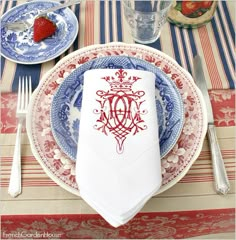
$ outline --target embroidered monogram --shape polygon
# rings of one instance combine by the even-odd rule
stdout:
[[[142,78],[135,76],[127,76],[127,72],[123,69],[119,69],[113,76],[106,76],[102,78],[104,80],[109,83],[110,87],[109,91],[99,90],[96,93],[99,98],[95,100],[100,104],[100,109],[95,109],[94,112],[95,114],[99,114],[99,118],[96,120],[97,124],[93,127],[106,135],[109,133],[113,134],[117,142],[117,146],[116,149],[117,153],[122,154],[124,150],[124,143],[126,139],[129,134],[136,135],[140,131],[147,129],[147,126],[141,116],[148,113],[146,109],[141,109],[141,106],[145,100],[144,98],[145,92],[141,90],[135,91],[132,89],[133,85],[136,81],[140,80]]]

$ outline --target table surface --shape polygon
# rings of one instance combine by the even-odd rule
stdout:
[[[121,1],[86,1],[71,7],[79,21],[79,34],[69,50],[54,60],[42,64],[30,65],[15,64],[1,56],[1,79],[0,83],[1,95],[1,133],[0,137],[1,157],[1,203],[2,225],[2,238],[9,238],[23,229],[31,232],[36,230],[42,234],[52,232],[54,237],[65,238],[135,238],[139,237],[148,238],[185,238],[201,236],[228,238],[234,238],[235,222],[234,210],[235,206],[235,78],[234,74],[235,48],[235,6],[234,1],[219,1],[214,17],[210,23],[197,29],[183,29],[168,23],[164,27],[160,39],[154,43],[148,45],[165,53],[176,60],[180,65],[191,73],[193,56],[197,53],[203,57],[204,69],[214,113],[215,122],[219,142],[231,186],[230,192],[225,196],[219,195],[215,193],[211,158],[207,138],[205,138],[201,153],[186,175],[176,184],[166,191],[150,199],[139,214],[127,224],[117,229],[111,227],[91,208],[79,197],[67,192],[48,177],[32,153],[26,131],[23,128],[22,143],[22,194],[15,198],[10,197],[7,192],[15,141],[17,121],[15,117],[18,77],[27,73],[32,76],[34,89],[43,75],[53,67],[63,57],[76,50],[90,45],[117,42],[134,43],[129,33],[128,28],[123,16]],[[1,15],[8,10],[26,1],[10,1],[2,0],[0,7]]]

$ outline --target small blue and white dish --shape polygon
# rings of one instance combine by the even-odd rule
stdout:
[[[37,43],[33,41],[33,27],[30,28],[24,31],[16,31],[8,30],[3,24],[1,28],[1,53],[5,58],[17,63],[28,64],[36,64],[45,62],[54,59],[60,55],[68,49],[77,37],[79,27],[78,26],[78,21],[74,13],[69,8],[65,8],[47,14],[47,17],[55,23],[57,27],[56,33],[52,36],[43,40],[43,41]],[[38,1],[33,1],[22,4],[12,8],[1,17],[1,23],[18,21],[26,19],[32,18],[38,14],[42,11],[60,4],[59,2],[51,1],[40,0]]]
[[[79,136],[80,114],[82,100],[83,88],[84,72],[91,69],[104,69],[108,68],[119,69],[131,69],[144,70],[152,72],[156,75],[156,81],[155,85],[156,89],[156,103],[159,128],[160,156],[163,157],[171,150],[177,141],[181,133],[184,122],[184,108],[181,96],[176,86],[168,76],[155,66],[143,60],[131,57],[121,56],[111,56],[107,57],[103,57],[92,60],[82,65],[73,71],[62,83],[54,96],[52,101],[50,117],[51,117],[51,127],[55,140],[63,152],[67,154],[72,160],[76,161],[77,149],[77,144]]]

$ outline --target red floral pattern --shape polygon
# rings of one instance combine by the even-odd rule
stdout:
[[[139,213],[128,223],[118,228],[114,228],[107,223],[103,218],[96,214],[64,215],[28,215],[2,216],[1,239],[80,239],[180,239],[193,237],[210,234],[225,233],[235,232],[235,209],[219,209],[217,210],[185,211],[181,212],[171,212]]]
[[[213,111],[215,120],[215,124],[217,127],[228,126],[235,126],[235,90],[209,90],[211,102],[213,107]],[[17,95],[14,93],[1,93],[1,119],[0,123],[1,133],[16,133],[17,121],[16,116],[15,116],[17,100]],[[193,99],[191,99],[191,96],[188,96],[188,100],[194,104]],[[178,88],[181,88],[181,82],[180,80]],[[176,81],[178,85],[178,80],[176,80]],[[25,131],[25,129],[22,130]]]
[[[235,94],[234,90],[213,90],[209,92],[212,104],[215,121],[215,125],[219,127],[224,126],[235,126]],[[15,133],[17,121],[15,116],[17,97],[15,93],[3,93],[1,96],[1,120],[0,124],[1,128],[1,133]],[[48,153],[47,152],[47,157],[51,158],[55,158],[53,163],[56,170],[59,170],[62,166],[66,166],[66,171],[63,171],[63,176],[73,177],[69,180],[75,182],[74,175],[69,176],[69,173],[73,173],[73,167],[60,153],[56,153],[52,152],[52,151],[56,142],[47,140],[45,143],[45,149]],[[163,168],[162,170],[163,174],[166,172],[170,173],[176,170],[172,167],[173,163],[177,163],[182,161],[182,157],[184,153],[189,147],[188,145],[189,141],[179,141],[178,145],[172,150],[173,154],[166,159],[163,160]],[[187,122],[184,130],[186,135],[191,140],[191,134],[194,122],[194,115],[191,121]],[[49,123],[43,121],[39,121],[44,125],[37,126],[40,131],[47,133],[47,129],[49,128]],[[187,96],[187,100],[193,104],[194,104],[194,99],[191,98],[191,96]],[[185,116],[187,120],[190,116]],[[42,111],[39,108],[38,111]],[[25,129],[22,130],[25,131]]]
[[[17,95],[13,93],[6,94],[2,93],[4,94],[1,94],[1,121],[0,123],[1,133],[12,133],[16,132],[16,124],[17,126],[16,113]]]
[[[215,125],[220,127],[225,126],[235,126],[235,91],[233,90],[220,90],[222,91],[215,90],[211,90],[210,93],[210,98],[213,106],[213,110],[215,122]]]

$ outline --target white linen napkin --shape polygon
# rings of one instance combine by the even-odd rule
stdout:
[[[127,222],[137,214],[145,204],[161,186],[161,167],[158,134],[158,128],[155,97],[155,75],[150,72],[140,70],[128,69],[94,69],[85,72],[82,105],[80,121],[79,136],[76,166],[76,179],[79,186],[81,197],[93,208],[108,222],[113,226],[117,227]]]

